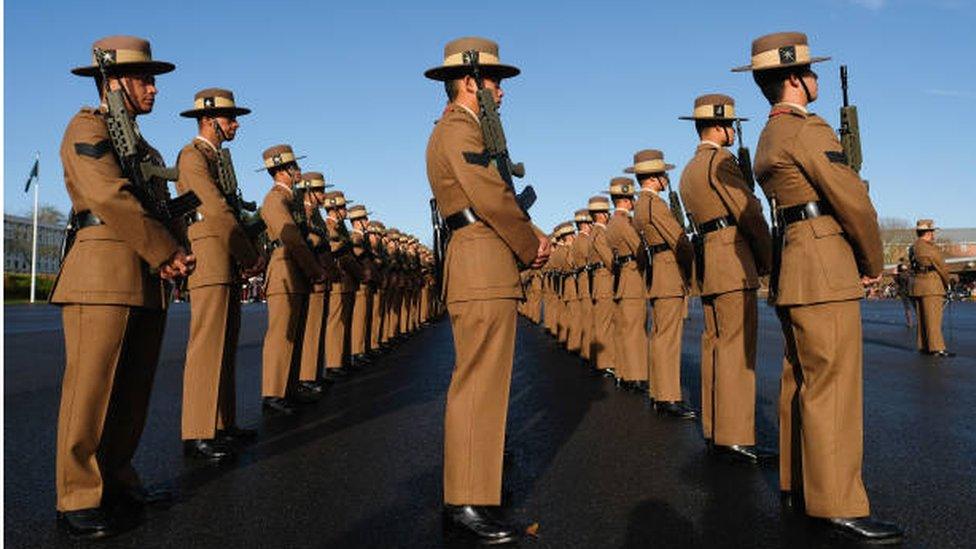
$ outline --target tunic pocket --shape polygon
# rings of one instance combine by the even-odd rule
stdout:
[[[861,289],[861,284],[852,248],[844,236],[843,230],[832,216],[821,216],[810,220],[810,226],[814,235],[814,243],[818,256],[820,265],[823,270],[828,286],[835,290]]]

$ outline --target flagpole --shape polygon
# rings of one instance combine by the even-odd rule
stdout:
[[[34,194],[33,217],[33,230],[32,245],[31,268],[30,303],[35,303],[36,282],[37,252],[38,216],[38,208],[39,186],[40,182],[39,175],[39,167],[38,174],[35,178],[35,182],[34,186],[35,190]],[[36,162],[39,166],[39,151],[36,154]]]

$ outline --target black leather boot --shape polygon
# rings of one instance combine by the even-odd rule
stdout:
[[[86,509],[62,512],[58,512],[57,519],[58,526],[72,538],[91,540],[106,538],[117,534],[117,530],[103,511],[98,508]]]
[[[499,545],[513,543],[517,541],[519,537],[518,529],[504,523],[493,515],[487,507],[470,505],[444,505],[444,524],[449,533],[461,535],[485,545]]]

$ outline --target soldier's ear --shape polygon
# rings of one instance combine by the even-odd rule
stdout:
[[[465,75],[462,81],[462,85],[466,92],[473,95],[477,93],[478,89],[476,80],[470,75]]]

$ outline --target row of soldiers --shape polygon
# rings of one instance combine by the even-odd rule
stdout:
[[[769,275],[769,302],[776,306],[785,341],[779,412],[779,461],[781,496],[785,507],[821,519],[828,528],[857,541],[889,543],[902,539],[900,527],[872,519],[862,478],[862,350],[859,302],[865,287],[878,281],[883,267],[878,219],[864,183],[850,164],[844,147],[826,121],[806,110],[818,95],[818,77],[810,66],[830,58],[812,56],[804,33],[786,32],[763,36],[753,42],[751,64],[732,71],[749,71],[772,108],[760,139],[754,166],[740,161],[727,148],[735,143],[735,128],[746,119],[736,115],[734,99],[719,93],[697,97],[690,116],[680,117],[694,122],[699,144],[680,178],[680,202],[671,190],[668,172],[674,168],[659,150],[639,150],[625,172],[637,177],[613,177],[605,196],[596,196],[568,222],[557,225],[551,236],[554,249],[545,267],[523,271],[522,282],[527,298],[520,311],[536,324],[544,317],[546,329],[600,373],[616,379],[621,387],[647,393],[660,413],[693,420],[697,413],[683,404],[680,383],[681,342],[689,295],[700,296],[704,316],[700,367],[703,434],[710,452],[754,464],[775,462],[776,453],[755,447],[757,295],[761,277]],[[933,320],[920,323],[919,346],[921,352],[947,357],[940,335],[930,333],[937,321],[939,296],[920,297],[919,309]],[[931,279],[939,294],[945,281],[931,259],[931,223],[920,228],[918,278]],[[768,226],[754,191],[753,172],[771,206],[773,227]],[[683,201],[689,227],[675,215]],[[672,205],[658,194],[670,190]]]
[[[176,169],[166,168],[160,155],[140,134],[135,119],[152,111],[157,91],[156,76],[174,70],[173,64],[153,59],[148,41],[136,37],[114,36],[94,42],[92,63],[71,72],[94,78],[101,106],[83,109],[67,124],[60,151],[72,211],[64,259],[49,301],[62,307],[66,357],[58,426],[56,469],[58,524],[73,537],[93,539],[109,536],[140,516],[140,508],[166,495],[146,492],[131,462],[142,433],[166,320],[168,286],[185,283],[190,295],[191,319],[184,374],[182,430],[186,455],[217,462],[232,458],[239,445],[255,438],[258,432],[237,426],[235,366],[241,319],[240,280],[263,274],[268,305],[268,327],[264,338],[262,384],[263,410],[270,415],[295,415],[298,405],[319,401],[326,385],[350,374],[439,314],[439,296],[431,291],[433,254],[412,236],[372,219],[364,205],[352,205],[317,172],[302,171],[290,145],[277,145],[264,151],[262,168],[273,182],[259,210],[242,199],[226,143],[233,140],[248,109],[238,106],[231,90],[210,87],[195,94],[193,107],[180,115],[196,120],[196,135],[179,153]],[[179,196],[171,200],[167,181],[175,181]]]

